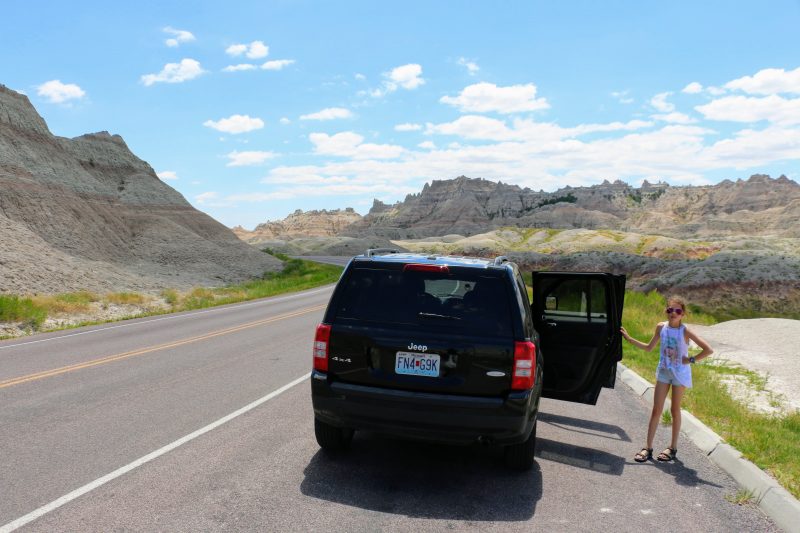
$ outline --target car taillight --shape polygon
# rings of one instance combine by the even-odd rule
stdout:
[[[415,264],[407,264],[403,267],[403,271],[433,272],[449,274],[449,265],[425,264]]]
[[[514,363],[511,386],[512,390],[526,390],[531,388],[535,385],[536,363],[536,347],[531,341],[515,341]]]
[[[327,324],[320,324],[317,326],[313,349],[313,369],[323,372],[327,372],[328,368],[328,357],[331,326]]]

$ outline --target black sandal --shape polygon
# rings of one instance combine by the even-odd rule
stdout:
[[[667,462],[671,461],[675,459],[677,454],[677,448],[667,448],[657,456],[657,460],[663,462]]]
[[[653,449],[651,448],[642,448],[640,452],[639,452],[634,456],[634,460],[641,463],[646,461],[652,459]]]

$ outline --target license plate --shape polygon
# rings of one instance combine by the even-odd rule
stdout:
[[[432,377],[438,377],[440,372],[440,356],[436,354],[429,354],[402,352],[397,352],[396,359],[395,372],[399,374]]]

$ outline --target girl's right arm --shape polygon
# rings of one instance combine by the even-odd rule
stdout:
[[[660,322],[656,327],[653,336],[650,341],[646,344],[630,336],[627,332],[623,326],[620,330],[623,336],[628,341],[635,346],[648,352],[652,351],[652,350],[660,339],[660,332],[662,328],[662,324]]]

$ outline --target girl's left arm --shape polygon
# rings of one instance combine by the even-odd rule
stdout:
[[[694,356],[695,361],[698,361],[707,357],[713,354],[713,350],[707,342],[692,331],[688,328],[686,328],[686,334],[687,338],[695,342],[696,345],[701,348],[701,352]],[[688,358],[683,362],[688,363]]]

